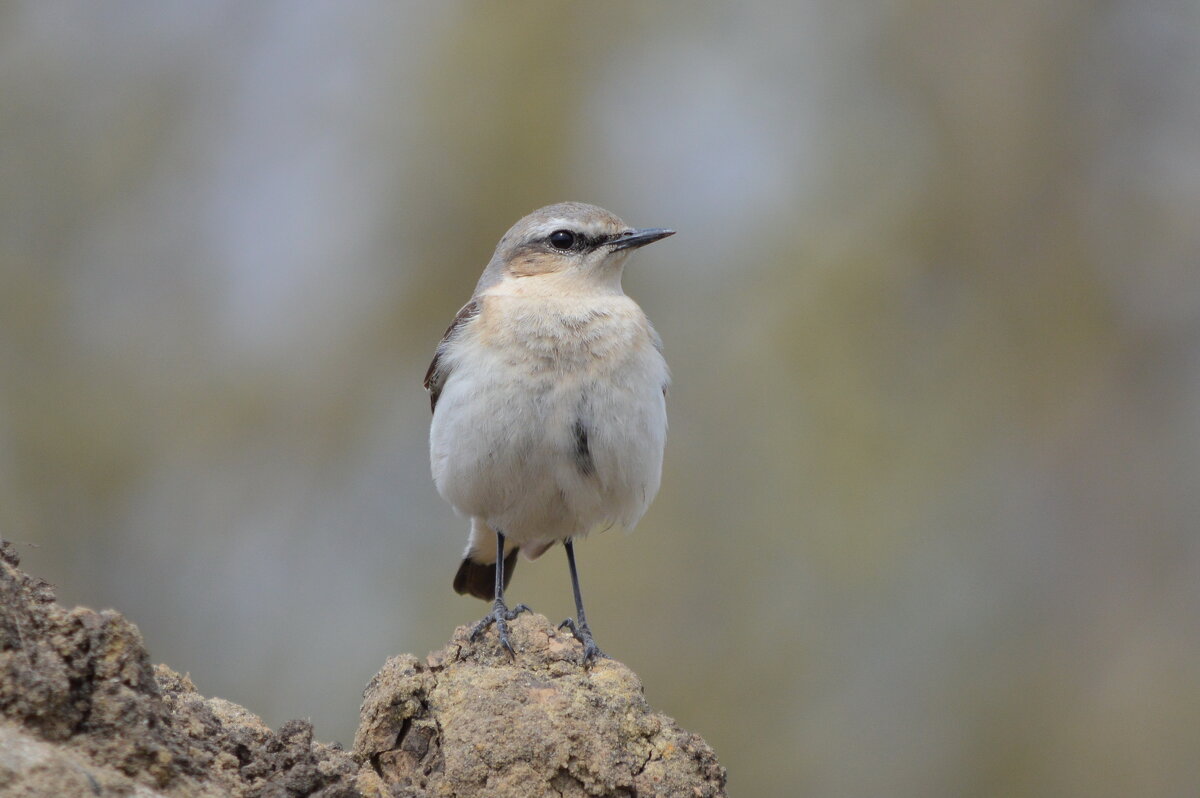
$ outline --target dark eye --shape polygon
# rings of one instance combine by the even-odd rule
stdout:
[[[576,239],[576,235],[572,232],[568,230],[559,230],[551,233],[548,240],[553,247],[560,250],[569,250],[575,243]]]

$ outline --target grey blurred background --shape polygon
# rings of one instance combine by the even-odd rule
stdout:
[[[637,254],[624,283],[659,327],[675,377],[663,491],[634,535],[595,535],[578,550],[585,593],[600,645],[641,674],[649,701],[713,743],[740,796],[1196,796],[1200,774],[1200,5],[1186,0],[808,3],[9,2],[0,5],[0,535],[18,541],[26,568],[57,583],[62,602],[119,608],[141,627],[154,659],[190,672],[202,692],[239,701],[272,723],[310,716],[321,739],[351,742],[362,687],[391,653],[432,651],[486,607],[449,589],[467,527],[437,496],[427,472],[428,401],[420,385],[433,348],[507,226],[534,207],[568,198],[601,204],[636,225],[675,227],[677,237]],[[509,595],[558,620],[572,611],[566,566],[559,551],[520,568]]]

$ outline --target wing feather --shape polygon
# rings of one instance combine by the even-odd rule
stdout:
[[[443,356],[449,344],[460,328],[479,314],[480,308],[478,301],[473,299],[460,309],[455,318],[446,331],[438,346],[424,379],[424,387],[430,392],[431,412],[435,412],[437,402],[446,379],[450,373],[443,361]]]

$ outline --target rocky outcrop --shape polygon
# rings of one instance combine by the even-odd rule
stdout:
[[[600,659],[589,668],[581,666],[582,645],[566,631],[557,631],[543,615],[523,614],[509,624],[515,657],[501,649],[493,631],[474,644],[461,626],[448,646],[421,661],[407,654],[391,658],[367,687],[353,753],[368,766],[358,781],[366,795],[441,796],[528,798],[571,796],[724,796],[725,773],[710,747],[698,736],[681,730],[671,718],[654,712],[646,703],[640,681],[630,669],[615,660]]]
[[[474,643],[461,626],[448,646],[421,661],[407,654],[391,658],[367,687],[353,753],[315,741],[308,721],[289,721],[274,732],[249,711],[223,699],[201,697],[189,679],[163,666],[151,666],[138,629],[117,612],[59,607],[48,583],[22,572],[11,544],[0,545],[0,794],[7,796],[85,796],[313,798],[429,796],[521,796],[724,796],[725,773],[708,745],[647,705],[637,675],[615,660],[601,660],[584,668],[581,643],[540,616],[526,613],[510,624],[515,657],[500,649],[493,629]]]
[[[311,723],[293,720],[272,732],[259,718],[229,701],[199,696],[190,680],[163,666],[152,667],[137,627],[112,610],[66,609],[56,604],[50,585],[21,571],[11,544],[0,547],[0,794],[7,796],[248,796],[341,798],[358,794],[354,786],[358,765],[351,756],[339,747],[313,742]]]

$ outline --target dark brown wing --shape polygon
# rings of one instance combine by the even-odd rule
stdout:
[[[443,385],[448,374],[441,361],[446,348],[452,337],[460,327],[478,315],[480,308],[479,303],[473,299],[461,308],[454,320],[447,329],[437,349],[424,379],[424,386],[430,393],[431,411],[435,411],[437,402]]]

